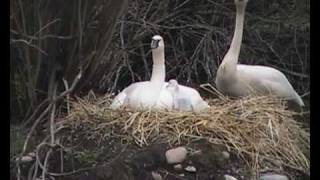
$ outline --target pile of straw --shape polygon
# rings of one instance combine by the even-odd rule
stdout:
[[[65,126],[79,132],[85,133],[85,137],[94,140],[99,143],[110,138],[118,138],[123,141],[136,144],[140,146],[146,146],[156,142],[165,142],[176,145],[179,144],[186,144],[191,141],[201,139],[205,139],[214,144],[223,144],[236,152],[248,162],[254,168],[258,168],[265,162],[278,162],[287,167],[301,170],[309,175],[309,166],[310,134],[308,129],[304,129],[301,124],[294,120],[295,112],[287,110],[286,103],[280,100],[269,97],[250,97],[239,99],[218,98],[208,100],[211,107],[209,111],[201,114],[195,114],[191,112],[169,112],[165,111],[161,112],[148,111],[134,112],[124,109],[115,111],[108,108],[112,99],[112,95],[107,95],[98,99],[94,96],[88,96],[83,99],[78,98],[69,102],[70,110],[69,114],[62,123]]]

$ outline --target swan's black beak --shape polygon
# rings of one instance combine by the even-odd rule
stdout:
[[[160,40],[156,40],[152,39],[151,46],[152,49],[158,48]]]

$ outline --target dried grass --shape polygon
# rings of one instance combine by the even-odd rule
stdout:
[[[86,133],[87,138],[94,140],[99,143],[111,137],[142,146],[146,146],[156,142],[166,142],[172,144],[185,144],[191,141],[201,139],[205,139],[214,144],[223,144],[236,152],[248,162],[250,166],[256,170],[263,162],[279,162],[285,166],[301,170],[309,175],[309,165],[310,135],[309,130],[302,128],[301,124],[294,120],[293,116],[298,113],[286,109],[286,103],[278,99],[267,97],[250,97],[232,100],[228,98],[221,99],[211,99],[207,100],[211,107],[208,113],[196,114],[189,112],[170,112],[164,111],[160,112],[148,111],[133,112],[125,109],[114,111],[108,108],[112,99],[110,94],[100,98],[93,96],[88,96],[83,99],[77,98],[71,102],[71,110],[65,121],[61,122],[64,126]]]

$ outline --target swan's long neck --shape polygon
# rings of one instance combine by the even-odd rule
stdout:
[[[152,50],[153,62],[153,67],[152,71],[151,80],[149,81],[157,83],[161,83],[165,82],[165,61],[164,48],[157,48],[159,49],[154,49]]]
[[[236,5],[236,23],[232,41],[230,47],[223,60],[222,65],[225,66],[225,65],[228,66],[228,71],[232,71],[235,72],[239,57],[242,40],[243,31],[244,21],[245,9],[246,5]]]

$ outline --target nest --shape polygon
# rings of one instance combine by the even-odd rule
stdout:
[[[77,98],[69,102],[70,110],[68,115],[62,123],[64,126],[80,132],[85,132],[87,138],[99,143],[103,142],[109,138],[115,138],[128,143],[134,143],[140,146],[147,146],[153,143],[165,142],[173,145],[184,144],[195,140],[204,139],[213,144],[222,144],[226,146],[237,153],[247,161],[251,167],[257,168],[264,162],[279,162],[285,166],[300,170],[308,174],[310,170],[309,166],[310,134],[308,129],[302,128],[302,124],[293,119],[297,113],[287,109],[286,102],[274,98],[261,96],[259,97],[249,97],[238,99],[219,98],[213,99],[207,99],[211,107],[208,112],[197,114],[191,112],[145,111],[134,112],[124,108],[115,111],[108,108],[112,99],[112,95],[108,95],[98,98],[94,96],[88,96],[82,99]]]

